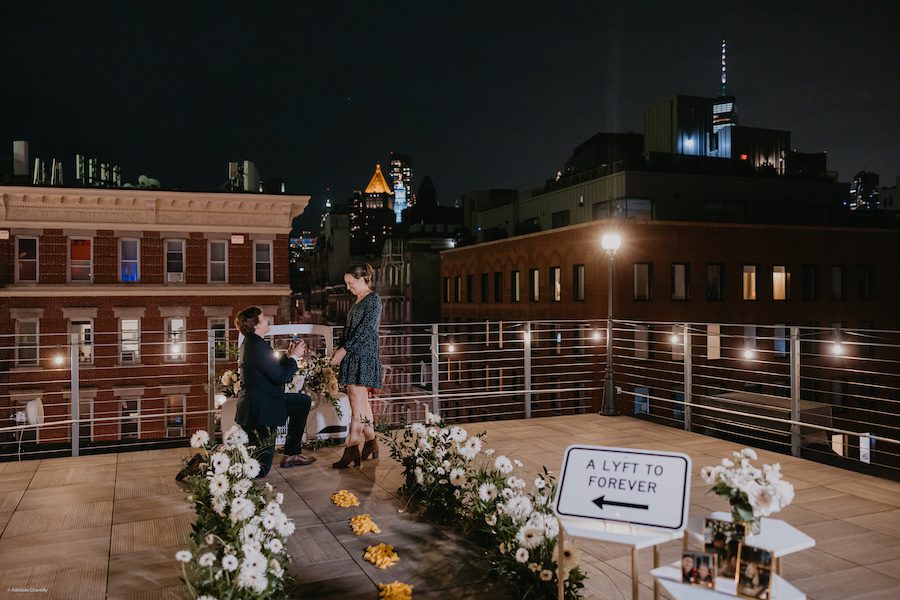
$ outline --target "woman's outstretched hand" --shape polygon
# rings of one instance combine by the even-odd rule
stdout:
[[[336,349],[332,355],[331,360],[333,364],[338,365],[343,359],[346,355],[346,350],[342,347]]]

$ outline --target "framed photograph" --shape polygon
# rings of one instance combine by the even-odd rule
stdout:
[[[739,549],[745,534],[745,529],[743,525],[729,521],[707,518],[704,523],[704,549],[706,553],[715,553],[717,557],[718,577],[734,578],[736,574]]]
[[[774,581],[774,576],[772,567],[773,557],[771,552],[763,549],[742,544],[739,551],[738,570],[736,592],[739,597],[763,600],[770,600],[772,593],[772,588]]]
[[[682,554],[681,566],[683,583],[705,587],[711,589],[715,589],[715,579],[717,575],[717,562],[718,556],[714,553],[706,553],[685,551]]]

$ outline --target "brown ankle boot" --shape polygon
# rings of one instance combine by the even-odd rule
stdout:
[[[360,459],[365,460],[371,455],[373,459],[379,459],[379,449],[377,439],[373,439],[365,442],[362,449]]]
[[[342,469],[348,468],[352,462],[357,466],[361,465],[359,446],[355,444],[346,447],[342,456],[338,462],[332,464],[332,468]]]

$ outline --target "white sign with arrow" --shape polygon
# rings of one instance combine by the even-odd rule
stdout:
[[[573,445],[567,448],[564,457],[554,509],[560,518],[576,517],[628,523],[641,526],[680,530],[686,526],[690,500],[691,459],[688,455],[681,453],[610,447]]]

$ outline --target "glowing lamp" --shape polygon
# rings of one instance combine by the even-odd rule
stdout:
[[[601,239],[601,245],[604,251],[611,252],[616,252],[621,245],[621,238],[618,234],[610,233],[608,234],[604,234]]]
[[[58,366],[62,366],[64,363],[64,358],[60,353],[53,358],[53,361],[54,365]]]

